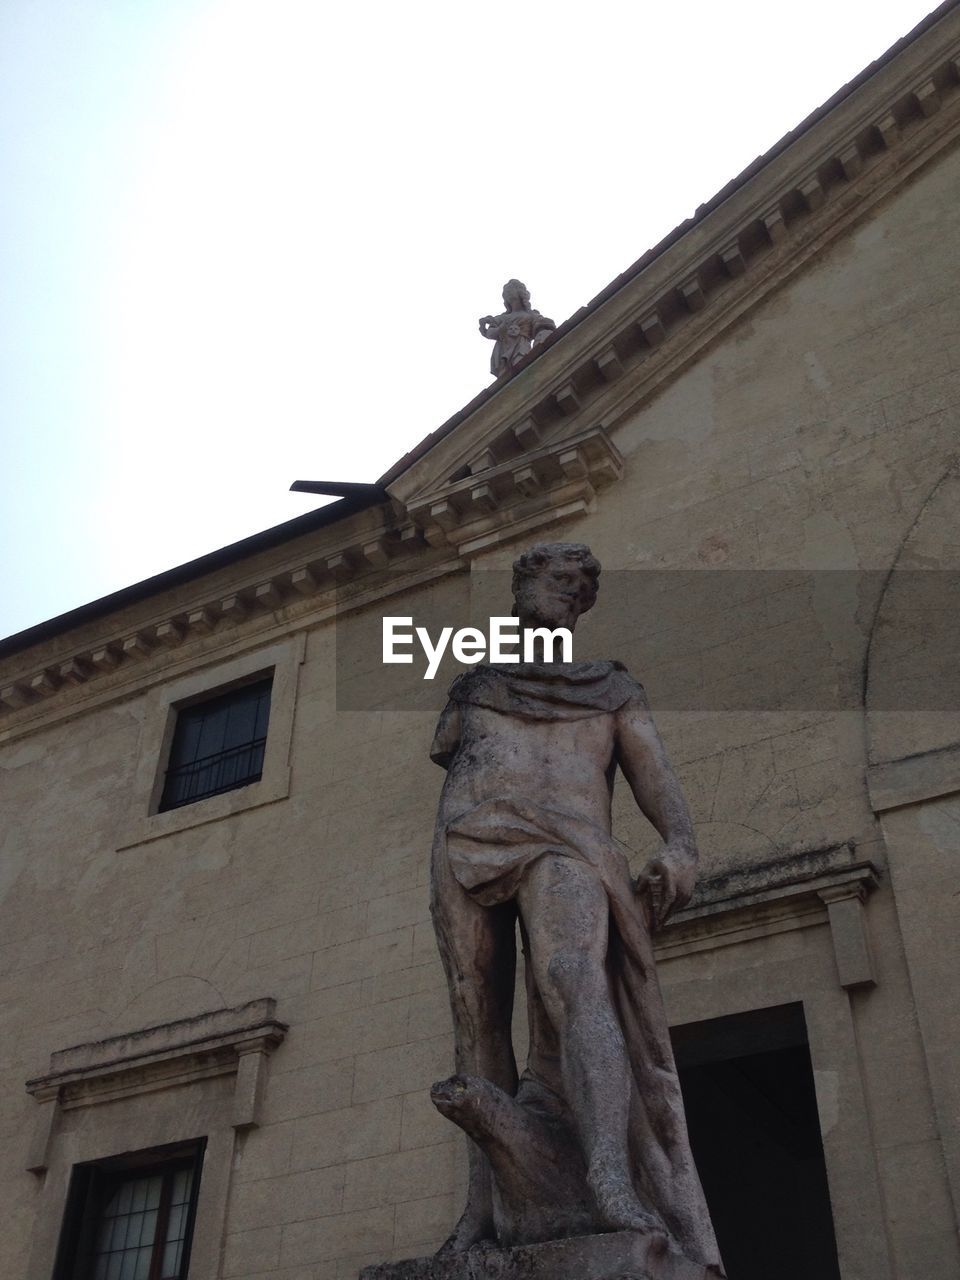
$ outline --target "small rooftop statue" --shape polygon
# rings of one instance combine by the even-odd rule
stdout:
[[[530,293],[521,281],[512,278],[504,286],[502,296],[507,311],[498,316],[483,316],[479,322],[480,332],[485,338],[496,340],[491,359],[491,373],[497,377],[505,376],[538,342],[542,342],[548,334],[556,329],[556,323],[530,307]]]

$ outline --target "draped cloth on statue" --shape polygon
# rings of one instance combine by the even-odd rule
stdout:
[[[681,1093],[655,967],[646,897],[635,892],[625,847],[592,822],[562,811],[562,796],[550,809],[515,797],[489,798],[448,821],[438,832],[439,852],[464,890],[482,906],[493,907],[514,900],[528,866],[546,854],[575,859],[594,873],[605,891],[611,909],[607,967],[615,1007],[625,1041],[633,1075],[630,1115],[630,1146],[638,1192],[659,1213],[682,1251],[693,1260],[720,1267],[719,1254],[710,1218],[689,1145]],[[458,678],[450,689],[450,701],[478,706],[523,719],[568,720],[612,713],[643,691],[618,662],[580,663],[546,665],[520,664],[495,668],[481,667]],[[525,1079],[535,1078],[562,1097],[562,1088],[556,1068],[556,1045],[537,1042],[551,1037],[528,969],[531,1037],[530,1059]],[[447,756],[456,744],[441,740],[443,721],[433,748],[436,757]]]
[[[525,719],[546,720],[574,720],[616,710],[632,697],[642,694],[642,686],[630,676],[622,663],[615,661],[581,661],[555,664],[522,663],[491,666],[482,664],[456,678],[449,691],[450,700],[457,703],[476,705]]]

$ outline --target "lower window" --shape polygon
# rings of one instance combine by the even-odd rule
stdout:
[[[672,1033],[693,1151],[729,1280],[840,1280],[840,1275],[812,1070],[802,1005],[792,1004],[676,1027]]]
[[[74,1166],[53,1280],[186,1280],[205,1139]]]

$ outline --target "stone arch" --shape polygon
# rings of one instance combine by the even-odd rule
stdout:
[[[960,468],[955,460],[936,483],[905,537],[881,593],[868,645],[865,684],[869,796],[882,830],[887,874],[891,883],[928,1074],[937,1132],[928,1140],[943,1160],[956,1223],[960,1214],[960,1086],[955,1061],[960,1026],[954,996],[960,953]]]
[[[137,1030],[203,1014],[227,1007],[223,994],[209,980],[193,975],[180,975],[153,983],[140,991],[133,1000],[124,1006],[113,1019],[111,1030],[115,1033]]]
[[[939,478],[903,538],[878,600],[867,646],[864,682],[864,699],[869,763],[874,765],[938,751],[960,741],[960,466],[955,459]]]

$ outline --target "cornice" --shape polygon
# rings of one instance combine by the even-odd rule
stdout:
[[[270,1053],[282,1042],[288,1027],[276,1019],[274,997],[266,997],[235,1009],[221,1010],[128,1034],[56,1051],[50,1055],[50,1072],[26,1082],[27,1092],[42,1098],[53,1089],[59,1092],[61,1106],[80,1106],[122,1093],[143,1093],[157,1080],[165,1086],[171,1076],[233,1074],[243,1053]]]
[[[522,456],[500,463],[489,451],[477,458],[465,474],[409,503],[409,515],[421,530],[431,546],[455,545],[459,555],[467,559],[496,544],[555,520],[593,508],[596,492],[618,479],[623,471],[623,459],[601,426],[596,426],[548,444],[539,444],[540,434],[535,423],[528,420],[520,430],[525,448]]]
[[[403,509],[386,506],[333,527],[314,551],[283,560],[270,572],[235,576],[225,592],[221,575],[170,608],[169,595],[137,611],[133,625],[107,617],[94,641],[66,634],[51,653],[24,652],[24,667],[0,679],[0,742],[43,727],[63,717],[145,690],[155,683],[327,622],[456,571],[488,547],[592,508],[598,491],[621,475],[623,460],[602,429],[594,426],[573,438],[538,447],[532,435],[522,462],[489,468],[479,483],[468,476]]]
[[[871,861],[857,860],[854,845],[845,844],[791,856],[778,862],[757,864],[701,883],[690,905],[676,914],[655,939],[655,952],[659,962],[809,927],[829,924],[840,985],[847,989],[872,987],[876,981],[863,905],[880,883],[880,871]]]
[[[30,651],[21,656],[31,665],[4,679],[0,694],[0,744],[14,740],[70,717],[144,693],[155,685],[302,633],[462,569],[465,564],[451,547],[437,552],[425,546],[418,530],[412,540],[420,553],[379,560],[383,542],[376,538],[299,562],[293,568],[280,568],[267,577],[241,578],[228,592],[195,597],[191,603],[144,613],[133,628],[117,629],[115,619],[105,618],[102,639],[77,647],[69,634],[63,637],[56,653],[39,667]]]
[[[960,790],[960,745],[955,743],[945,747],[893,760],[871,764],[867,769],[866,778],[871,807],[877,814],[953,794]]]
[[[250,1129],[258,1124],[264,1060],[283,1042],[288,1026],[276,1019],[276,1000],[266,996],[238,1007],[218,1010],[51,1053],[49,1073],[26,1082],[26,1089],[39,1105],[26,1168],[40,1174],[47,1168],[51,1142],[59,1111],[92,1105],[219,1076],[235,1076],[231,1121],[235,1129]]]
[[[531,429],[544,441],[598,423],[610,430],[706,348],[718,335],[782,284],[960,134],[960,10],[951,11],[802,135],[594,312],[553,345],[387,487],[392,497],[406,506],[467,470],[480,476],[484,463],[501,464],[521,458]]]

